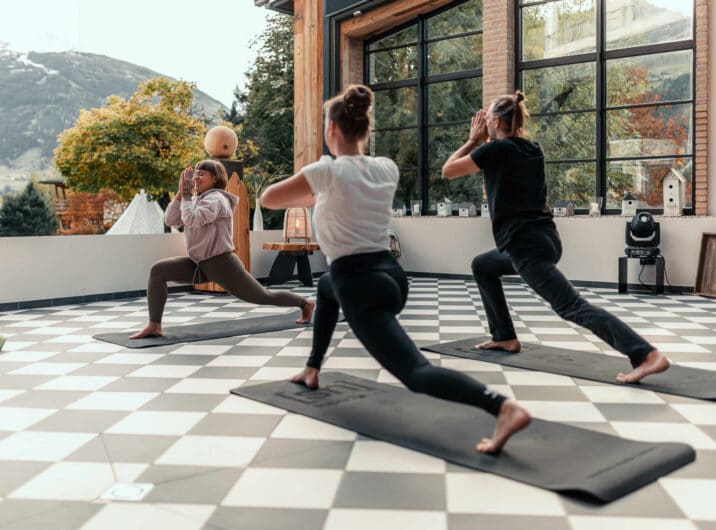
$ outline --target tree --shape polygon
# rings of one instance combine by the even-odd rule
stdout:
[[[0,210],[0,236],[26,236],[49,235],[54,234],[58,226],[54,211],[52,207],[38,190],[34,182],[30,182],[20,195],[6,197]]]
[[[154,196],[175,188],[178,176],[183,168],[204,157],[202,143],[206,127],[204,121],[192,115],[193,84],[182,81],[177,82],[161,77],[141,83],[133,96],[126,100],[118,96],[110,96],[105,107],[81,111],[76,125],[60,134],[55,154],[57,167],[64,176],[69,187],[76,191],[95,193],[104,188],[114,190],[125,200],[130,200],[141,188]]]
[[[294,74],[293,55],[293,17],[278,14],[269,17],[266,31],[250,46],[258,52],[255,62],[247,73],[247,86],[245,91],[236,88],[231,112],[226,114],[225,119],[238,126],[239,145],[247,145],[250,141],[255,149],[243,159],[245,181],[250,190],[259,191],[267,183],[285,179],[293,174],[293,123],[294,101],[293,78]],[[274,211],[263,211],[266,228],[280,227],[283,213]]]

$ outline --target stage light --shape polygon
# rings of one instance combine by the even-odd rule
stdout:
[[[626,244],[625,253],[628,257],[635,258],[640,258],[642,264],[654,264],[656,256],[660,255],[660,226],[658,222],[654,221],[652,214],[645,212],[640,212],[635,214],[631,221],[626,223],[625,232],[625,240]]]

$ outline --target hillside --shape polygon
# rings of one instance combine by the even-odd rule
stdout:
[[[126,98],[135,92],[139,82],[162,75],[149,69],[105,56],[76,52],[19,54],[0,44],[0,194],[6,187],[18,189],[31,173],[48,169],[58,134],[75,123],[80,110],[102,106],[109,95],[116,94]],[[195,91],[196,110],[211,117],[220,109],[226,110],[222,104],[200,91]]]

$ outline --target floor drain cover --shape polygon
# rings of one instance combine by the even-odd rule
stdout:
[[[153,488],[153,484],[149,483],[116,483],[109,488],[101,498],[102,500],[125,501],[141,501],[147,493]]]

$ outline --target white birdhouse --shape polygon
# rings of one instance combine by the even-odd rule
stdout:
[[[444,197],[443,201],[437,203],[437,216],[443,217],[452,216],[452,201]]]
[[[473,203],[460,203],[458,206],[458,212],[459,216],[464,217],[476,217],[478,212],[477,206]]]
[[[575,207],[573,202],[566,200],[559,200],[554,203],[553,208],[553,213],[555,217],[570,217],[574,216],[575,212]]]
[[[490,219],[490,216],[488,203],[482,203],[481,208],[481,217],[488,219]]]
[[[686,180],[680,172],[673,168],[670,171],[662,180],[663,196],[663,216],[678,216],[682,215],[683,201],[682,202]]]
[[[622,203],[622,216],[633,217],[636,213],[637,205],[637,201],[635,197],[628,192],[623,198]]]

